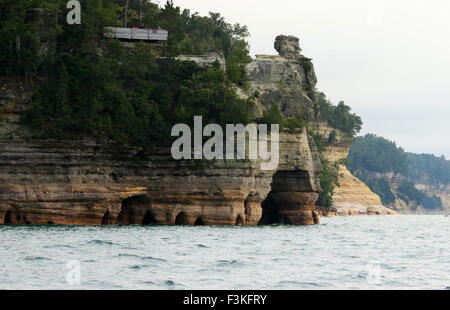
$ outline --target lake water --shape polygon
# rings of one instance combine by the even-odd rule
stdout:
[[[252,227],[211,227],[139,226],[117,227],[11,226],[0,225],[0,289],[450,289],[450,218],[442,216],[405,216],[375,217],[350,217],[322,218],[322,225],[304,227],[282,226]]]

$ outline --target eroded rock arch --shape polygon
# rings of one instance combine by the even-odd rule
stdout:
[[[178,214],[175,219],[174,224],[175,225],[189,225],[189,218],[186,212],[183,211],[179,213]]]
[[[271,186],[271,191],[261,205],[263,214],[259,223],[262,225],[272,224],[303,225],[312,225],[318,222],[314,217],[315,202],[317,201],[318,197],[317,191],[312,186],[313,183],[308,171],[300,170],[295,170],[291,171],[279,171],[274,174]]]
[[[245,220],[243,216],[239,214],[236,219],[235,225],[239,226],[243,226],[245,224]]]
[[[121,210],[117,218],[117,223],[120,225],[126,225],[143,224],[143,220],[145,216],[146,209],[148,208],[150,204],[149,200],[146,196],[141,195],[137,196],[133,196],[122,201]]]
[[[151,225],[155,225],[158,224],[153,214],[150,210],[147,210],[145,214],[141,224],[145,226]]]
[[[104,215],[101,222],[101,225],[110,225],[112,224],[112,220],[109,210],[107,210]]]
[[[195,226],[204,226],[205,224],[204,219],[203,221],[202,217],[198,217],[195,222],[194,225]]]

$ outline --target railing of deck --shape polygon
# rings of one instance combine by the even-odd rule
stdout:
[[[120,39],[135,40],[159,41],[168,41],[168,31],[159,29],[136,29],[132,28],[112,27],[105,27],[105,35],[108,37]]]

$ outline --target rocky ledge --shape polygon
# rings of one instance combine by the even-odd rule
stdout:
[[[305,131],[294,133],[283,132],[280,136],[280,165],[278,171],[261,171],[259,162],[244,160],[198,161],[174,161],[167,150],[159,149],[146,152],[118,147],[114,144],[83,141],[21,141],[4,139],[0,141],[0,224],[71,224],[76,225],[129,224],[250,225],[278,223],[310,225],[319,222],[313,210],[320,188],[318,178],[321,169],[313,141]]]
[[[307,58],[301,54],[301,50],[298,37],[281,35],[277,37],[274,46],[280,55],[256,55],[256,58],[246,67],[247,77],[249,81],[249,88],[244,92],[247,97],[253,96],[256,100],[257,110],[256,116],[260,116],[266,110],[270,108],[273,103],[278,104],[285,117],[293,117],[299,114],[303,116],[306,120],[313,120],[317,114],[319,109],[315,96],[315,88],[317,81],[314,68],[311,59]]]

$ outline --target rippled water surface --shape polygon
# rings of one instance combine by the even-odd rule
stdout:
[[[12,226],[0,225],[0,289],[386,289],[450,289],[450,218],[442,216],[394,216],[390,217],[354,217],[322,218],[322,225],[303,227],[277,226],[257,227],[196,227],[142,226],[119,227]],[[80,265],[81,284],[73,286],[69,285],[66,279],[69,269],[67,264],[71,261],[78,261]]]

